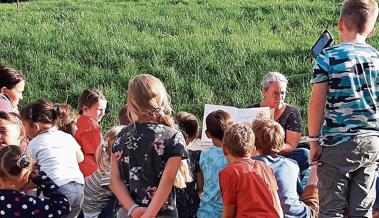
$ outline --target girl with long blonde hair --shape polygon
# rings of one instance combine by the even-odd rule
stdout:
[[[121,210],[118,210],[117,217],[125,217],[130,216],[135,217],[178,217],[173,188],[182,159],[187,158],[187,153],[185,149],[185,139],[182,133],[174,128],[174,122],[170,115],[171,113],[171,108],[168,95],[162,82],[157,78],[148,74],[143,74],[135,77],[129,82],[128,93],[128,110],[133,123],[122,130],[115,142],[112,153],[111,166],[111,188],[122,206]],[[186,175],[188,170],[188,166],[184,171],[181,176]]]

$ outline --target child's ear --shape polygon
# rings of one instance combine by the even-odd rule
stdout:
[[[208,138],[211,139],[212,135],[211,134],[208,130],[205,130],[205,133]]]
[[[1,87],[0,92],[1,93],[5,93],[5,92],[7,88],[4,86],[5,87]]]
[[[222,147],[223,153],[226,157],[228,155],[228,151],[224,145]]]
[[[37,124],[39,123],[32,123],[32,128],[36,130],[38,133],[40,129],[40,126]]]
[[[88,106],[83,106],[82,109],[83,112],[86,112],[88,110]]]
[[[343,31],[344,27],[344,23],[342,19],[340,18],[339,17],[338,24],[338,29],[339,31]]]

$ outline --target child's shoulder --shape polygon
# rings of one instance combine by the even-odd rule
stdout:
[[[202,149],[201,156],[203,156],[212,155],[222,153],[222,149],[218,147],[214,146],[210,146],[212,147],[208,147],[203,150]]]
[[[152,133],[156,134],[161,135],[164,137],[168,137],[170,138],[179,133],[179,134],[183,134],[180,131],[174,128],[161,124],[157,123],[141,124],[136,124],[137,129],[143,130],[144,132],[144,129],[152,130]]]
[[[364,56],[366,55],[371,57],[374,54],[378,55],[379,53],[375,48],[370,45],[366,43],[360,43],[346,42],[342,42],[340,43],[329,47],[323,50],[323,53],[334,57],[337,56],[342,58],[347,57],[352,54],[356,54],[360,56]]]
[[[214,147],[207,148],[200,153],[200,162],[199,160],[200,165],[214,165],[214,167],[219,166],[223,166],[222,168],[227,165],[227,162],[225,157],[221,148],[213,146]]]
[[[99,130],[101,131],[100,125],[94,120],[90,118],[85,116],[82,116],[78,119],[77,124],[77,129],[78,127],[77,133],[82,133],[91,131],[95,131]]]

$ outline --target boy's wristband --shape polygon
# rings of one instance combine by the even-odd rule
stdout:
[[[130,217],[134,210],[140,206],[137,204],[135,204],[133,205],[128,209],[127,216]]]
[[[320,140],[320,136],[307,136],[307,141],[310,142],[315,142]]]

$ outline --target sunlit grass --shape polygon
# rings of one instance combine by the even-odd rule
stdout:
[[[337,39],[336,23],[339,11],[339,1],[321,0],[285,0],[265,1],[205,0],[171,1],[165,0],[137,1],[106,1],[102,0],[88,1],[39,0],[22,3],[18,12],[14,4],[0,4],[0,63],[11,65],[20,70],[27,76],[27,87],[23,104],[38,98],[47,98],[55,102],[66,102],[76,107],[78,97],[84,88],[93,87],[101,89],[111,102],[111,114],[107,116],[103,124],[106,128],[116,123],[116,114],[121,105],[126,102],[128,81],[131,76],[142,73],[150,73],[163,80],[170,94],[175,111],[190,111],[201,117],[204,104],[221,104],[244,107],[260,100],[259,81],[268,71],[281,71],[290,79],[288,102],[300,108],[305,119],[306,105],[310,92],[309,82],[313,64],[309,49],[323,30],[328,27]],[[375,36],[370,42],[375,46],[379,41]]]

